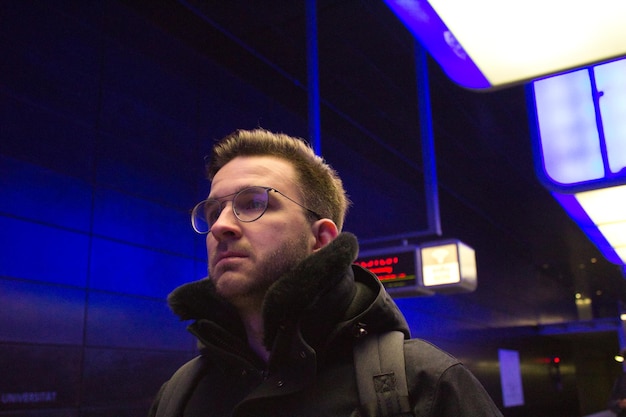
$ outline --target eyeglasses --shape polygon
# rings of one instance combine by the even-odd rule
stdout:
[[[289,197],[281,192],[271,187],[255,186],[243,189],[235,193],[224,196],[219,199],[207,199],[197,204],[193,209],[191,215],[191,221],[193,229],[200,234],[207,234],[219,217],[223,209],[226,202],[232,201],[232,209],[235,216],[240,222],[253,222],[259,219],[267,210],[269,199],[269,192],[271,191],[279,194],[311,213],[318,219],[322,219],[320,215]],[[229,196],[233,196],[232,200],[219,201]]]

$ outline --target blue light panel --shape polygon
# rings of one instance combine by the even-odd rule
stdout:
[[[537,81],[532,84],[535,106],[537,130],[535,137],[538,175],[550,189],[562,192],[572,192],[618,184],[626,183],[626,96],[626,59],[583,69]]]
[[[609,175],[626,175],[626,59],[599,66],[594,68],[597,89],[602,92],[602,97],[599,103],[602,120],[608,160]]]
[[[537,116],[541,138],[540,145],[543,174],[548,181],[559,186],[577,184],[585,181],[598,179],[604,176],[602,157],[589,76],[587,70],[580,70],[534,83]]]

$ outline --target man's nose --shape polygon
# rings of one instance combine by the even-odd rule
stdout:
[[[236,217],[232,205],[232,201],[226,201],[222,203],[221,210],[217,218],[211,227],[210,233],[218,240],[226,236],[238,235],[240,232],[240,221]]]

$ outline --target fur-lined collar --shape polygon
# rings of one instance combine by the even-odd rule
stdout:
[[[270,347],[278,326],[288,321],[299,320],[302,316],[324,308],[332,308],[332,316],[342,316],[354,296],[354,281],[346,279],[347,272],[358,253],[358,245],[356,237],[349,233],[342,233],[326,246],[308,257],[290,271],[278,279],[268,290],[263,305],[263,315],[265,327],[265,343]],[[212,281],[206,278],[201,280],[182,285],[174,290],[168,297],[169,306],[181,320],[192,320],[207,319],[216,323],[233,334],[245,335],[236,311],[230,304],[217,295]]]

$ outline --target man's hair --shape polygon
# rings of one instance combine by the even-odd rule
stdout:
[[[214,147],[211,156],[207,158],[206,170],[208,179],[212,181],[216,173],[225,165],[233,159],[239,156],[272,156],[280,158],[293,164],[295,169],[303,200],[303,205],[323,217],[332,219],[341,231],[350,202],[337,172],[320,157],[313,150],[303,139],[280,133],[275,133],[262,129],[253,130],[238,130],[220,140]]]

